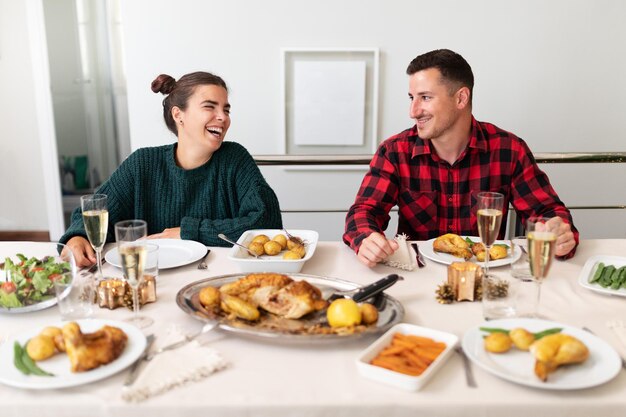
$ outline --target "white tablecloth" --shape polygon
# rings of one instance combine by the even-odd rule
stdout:
[[[357,372],[354,359],[374,338],[321,346],[290,345],[246,339],[217,330],[220,334],[212,344],[233,366],[198,383],[177,389],[139,404],[128,404],[121,399],[122,383],[126,372],[80,387],[49,391],[31,391],[0,385],[1,416],[133,416],[141,414],[152,416],[281,416],[521,416],[624,416],[626,412],[626,372],[621,371],[615,379],[601,386],[584,390],[560,392],[523,387],[500,379],[474,366],[478,387],[473,389],[466,386],[460,358],[455,354],[419,392],[407,392],[363,378]],[[467,302],[444,305],[437,304],[434,295],[435,288],[446,279],[446,266],[429,261],[427,267],[408,273],[380,265],[370,270],[358,262],[352,251],[340,242],[320,242],[312,259],[305,264],[303,273],[335,277],[366,284],[392,272],[398,272],[406,278],[386,292],[401,301],[407,312],[403,321],[454,333],[462,337],[465,330],[482,322],[481,304]],[[540,313],[549,319],[580,327],[585,326],[626,355],[614,334],[605,325],[608,320],[626,319],[626,298],[597,294],[579,286],[578,275],[585,261],[592,255],[626,255],[626,240],[589,240],[582,242],[575,257],[571,260],[555,262],[547,280],[543,283]],[[157,289],[158,302],[144,306],[142,313],[152,316],[157,323],[144,331],[161,337],[174,324],[191,331],[201,327],[201,323],[184,313],[175,303],[176,292],[184,285],[203,278],[239,272],[227,258],[227,248],[212,248],[208,270],[198,270],[195,264],[160,272]],[[40,312],[17,315],[0,315],[0,338],[58,321],[58,309],[54,307]],[[0,242],[0,259],[21,252],[28,254],[36,250],[38,243]],[[97,309],[95,317],[119,320],[130,317],[131,311],[120,308],[115,310]],[[105,275],[120,276],[121,272],[110,265],[105,265]],[[495,271],[506,274],[506,268]]]

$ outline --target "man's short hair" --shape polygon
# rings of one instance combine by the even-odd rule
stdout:
[[[467,61],[459,54],[447,49],[437,49],[418,56],[412,60],[407,68],[407,74],[412,75],[417,72],[432,68],[436,68],[440,71],[443,81],[448,84],[452,93],[464,86],[470,89],[470,104],[473,96],[474,76],[471,68]]]

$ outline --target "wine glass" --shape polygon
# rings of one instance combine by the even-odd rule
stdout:
[[[98,280],[103,280],[102,267],[102,250],[106,240],[108,225],[107,195],[101,194],[93,194],[81,196],[81,207],[84,225],[88,239],[96,254],[97,260],[97,272]]]
[[[479,236],[486,249],[485,258],[485,275],[489,277],[489,270],[490,250],[494,243],[499,233],[502,217],[504,198],[503,194],[492,192],[482,192],[477,195],[478,205],[476,216]]]
[[[531,274],[539,284],[547,277],[551,264],[555,254],[556,246],[558,222],[555,219],[547,217],[530,217],[527,221],[526,231],[528,243],[528,255]],[[537,297],[538,303],[540,298],[540,284]]]
[[[133,301],[133,317],[127,320],[139,328],[144,328],[150,326],[154,321],[150,318],[145,316],[139,315],[139,310],[138,289],[143,279],[144,271],[148,249],[148,242],[141,239],[147,236],[147,223],[142,220],[127,220],[115,223],[115,234],[121,263],[125,279],[132,289]]]

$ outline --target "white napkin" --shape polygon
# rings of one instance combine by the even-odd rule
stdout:
[[[217,351],[206,346],[199,339],[191,342],[177,349],[161,353],[148,362],[133,385],[129,387],[125,387],[122,394],[123,399],[130,402],[140,402],[178,387],[201,380],[218,371],[226,368],[228,364]],[[184,338],[179,329],[175,328],[159,343],[160,347],[168,345]]]
[[[622,358],[626,358],[626,324],[622,321],[618,320],[614,320],[606,323],[607,327],[613,330],[613,331],[617,337],[621,344],[620,355]]]
[[[394,238],[400,247],[397,250],[383,262],[385,265],[409,271],[411,271],[417,267],[417,255],[415,251],[407,240],[407,236],[401,233]]]

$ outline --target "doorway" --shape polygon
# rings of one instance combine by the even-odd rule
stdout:
[[[58,170],[62,192],[64,227],[68,226],[71,213],[79,204],[80,195],[92,193],[117,167],[130,151],[125,78],[123,69],[122,30],[119,8],[119,0],[43,0],[43,7],[50,76],[50,87],[58,157]]]

